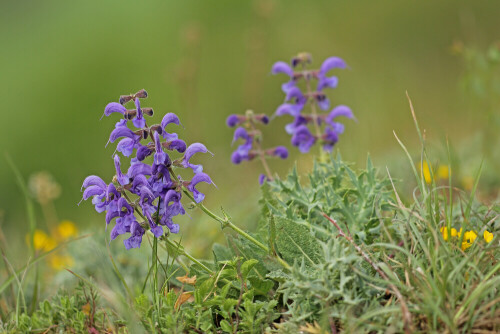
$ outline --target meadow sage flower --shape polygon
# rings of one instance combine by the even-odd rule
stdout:
[[[336,107],[327,115],[317,113],[316,106],[321,110],[330,110],[330,101],[324,90],[337,87],[339,79],[335,76],[327,76],[332,69],[343,69],[347,67],[346,63],[340,58],[336,57],[327,58],[321,65],[319,69],[306,70],[306,65],[312,63],[312,57],[307,53],[302,53],[293,58],[290,65],[282,61],[276,62],[272,67],[271,74],[285,74],[291,79],[281,87],[285,94],[285,102],[278,107],[275,113],[276,116],[289,115],[294,117],[294,121],[285,127],[286,132],[292,136],[291,141],[293,146],[297,146],[300,152],[307,153],[314,144],[319,143],[324,151],[331,151],[344,130],[343,124],[332,121],[340,115],[354,120],[353,112],[347,107],[342,105]],[[306,91],[303,91],[298,85],[299,81],[305,81]],[[311,106],[311,113],[305,113],[304,108],[309,102]],[[312,80],[317,80],[316,90],[312,89]],[[298,65],[303,65],[303,69],[295,69]],[[325,124],[325,129],[321,130],[321,124]],[[238,121],[235,119],[231,119],[233,123]],[[308,128],[312,124],[313,131]]]
[[[274,157],[285,159],[288,157],[288,150],[283,146],[278,146],[267,149],[262,149],[262,133],[257,127],[258,124],[269,124],[269,117],[264,114],[255,114],[249,110],[243,115],[238,115],[234,114],[227,117],[226,124],[230,127],[234,127],[239,126],[235,130],[233,136],[233,144],[239,140],[243,141],[231,155],[231,160],[233,164],[239,164],[243,161],[250,161],[258,157],[267,173],[259,175],[259,184],[263,184],[264,180],[272,180],[272,175],[266,161],[267,158]],[[275,69],[276,73],[280,71],[287,71],[286,66],[282,69],[279,64]],[[289,94],[293,95],[293,92]],[[296,96],[300,97],[300,94]]]
[[[112,240],[123,234],[130,234],[123,242],[127,249],[140,247],[144,235],[149,229],[155,237],[159,238],[167,231],[178,234],[180,227],[172,221],[176,215],[184,215],[185,211],[181,203],[183,190],[191,192],[196,203],[200,203],[206,196],[195,187],[201,182],[213,184],[211,178],[204,173],[202,164],[193,164],[191,160],[195,154],[209,152],[205,145],[198,143],[187,146],[183,140],[179,139],[177,133],[166,132],[170,124],[180,126],[179,117],[173,113],[167,113],[159,124],[148,126],[145,116],[153,116],[152,108],[142,108],[140,100],[149,96],[144,89],[134,94],[122,95],[119,102],[111,102],[105,107],[104,115],[121,114],[123,117],[111,132],[108,143],[120,139],[117,145],[117,153],[113,157],[115,168],[115,175],[110,183],[104,182],[100,177],[93,175],[86,178],[83,183],[83,201],[91,197],[97,212],[106,212],[106,226],[114,222],[111,232]],[[180,177],[173,177],[174,168],[190,168],[194,174],[192,180],[184,180]],[[130,158],[130,164],[126,173],[122,169],[122,162],[119,153]],[[167,151],[183,153],[181,158],[173,160]],[[124,105],[133,101],[135,108],[127,110]],[[128,126],[129,120],[137,130],[131,130]],[[136,211],[143,219],[139,222],[136,216]],[[152,140],[146,144],[140,143],[148,138]],[[151,154],[153,158],[147,162]]]

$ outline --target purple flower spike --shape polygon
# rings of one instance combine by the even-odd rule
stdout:
[[[212,181],[208,175],[204,173],[200,172],[195,175],[187,187],[188,190],[193,193],[193,197],[194,197],[196,203],[200,203],[205,198],[204,194],[200,192],[195,188],[198,183],[203,182],[210,184],[212,183]]]
[[[226,120],[226,123],[228,127],[233,127],[239,124],[240,124],[240,117],[239,119],[238,115],[233,114],[233,115],[228,116]]]
[[[288,151],[286,147],[282,146],[276,146],[272,152],[272,155],[278,157],[282,159],[286,159],[288,156]]]
[[[134,102],[136,107],[137,114],[133,121],[134,126],[140,129],[144,128],[146,125],[145,119],[144,119],[142,110],[140,105],[140,101],[139,98],[135,98]]]
[[[201,173],[203,171],[203,167],[204,166],[200,165],[191,164],[189,161],[194,154],[199,153],[205,153],[209,152],[207,148],[203,144],[199,143],[192,143],[186,150],[183,158],[181,163],[184,168],[191,168],[195,174]]]
[[[275,63],[272,68],[272,74],[284,73],[290,77],[293,77],[294,73],[292,68],[286,63],[282,61],[279,61]]]
[[[104,115],[106,116],[110,116],[111,114],[112,113],[117,112],[123,114],[126,110],[126,108],[119,103],[115,102],[112,102],[105,106]],[[101,118],[102,120],[102,117]]]
[[[154,163],[158,165],[163,164],[168,164],[170,163],[170,159],[168,155],[163,151],[159,136],[157,132],[154,133],[154,138],[155,142],[156,152],[154,155]]]
[[[116,172],[117,179],[119,183],[123,186],[128,184],[130,181],[128,177],[121,172],[120,163],[120,159],[119,155],[116,154],[114,157],[114,161]]]
[[[324,76],[328,73],[327,72],[334,68],[339,68],[343,69],[346,68],[346,64],[341,58],[337,57],[331,57],[327,59],[322,63],[322,64],[319,72],[320,76]]]
[[[307,127],[308,126],[303,125],[299,127],[298,127],[292,137],[292,145],[297,146],[302,153],[307,153],[310,149],[315,143],[316,142],[316,138],[312,135]]]

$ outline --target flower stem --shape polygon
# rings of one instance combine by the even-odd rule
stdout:
[[[175,243],[166,237],[162,239],[168,244],[178,249],[178,253],[186,257],[193,262],[197,264],[209,273],[212,273],[212,271],[198,260],[188,253],[183,249],[179,248],[179,245],[175,244]],[[141,218],[147,221],[147,219],[139,209],[139,208],[135,207],[135,210]],[[123,191],[122,193],[125,198],[131,203],[131,201],[127,194]]]
[[[165,241],[166,245],[167,244],[177,249],[178,249],[179,253],[180,253],[186,257],[194,263],[198,265],[204,270],[208,273],[213,273],[213,271],[211,270],[206,266],[198,260],[191,255],[180,248],[178,244],[174,243],[173,241],[166,237],[162,239]]]
[[[318,141],[321,137],[321,131],[318,122],[318,117],[316,109],[316,105],[314,101],[314,99],[311,103],[311,110],[313,125],[314,123],[315,133]],[[306,83],[308,97],[312,93],[310,85],[310,79],[306,78]],[[320,157],[321,159],[324,155],[324,152],[321,145],[319,145]]]
[[[273,181],[272,173],[266,160],[265,154],[262,148],[262,146],[258,137],[256,141],[255,139],[255,146],[256,146],[259,158],[262,163],[263,166],[266,174],[269,181]],[[252,128],[252,131],[256,132],[257,130],[254,123],[252,119],[251,119],[249,123],[251,128]]]

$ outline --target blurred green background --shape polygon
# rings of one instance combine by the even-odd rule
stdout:
[[[216,156],[197,156],[219,188],[202,188],[207,192],[206,206],[216,209],[222,205],[239,222],[250,225],[257,205],[259,164],[248,163],[236,166],[230,163],[232,130],[225,127],[226,115],[251,109],[271,115],[284,98],[280,86],[286,78],[269,74],[274,61],[285,60],[302,51],[311,52],[318,66],[325,57],[338,56],[346,60],[351,69],[338,72],[340,86],[329,95],[334,104],[348,104],[353,110],[359,123],[347,121],[345,133],[337,146],[345,159],[363,164],[369,151],[377,165],[383,167],[403,154],[393,136],[393,129],[414,150],[418,144],[405,93],[409,92],[428,138],[438,142],[447,136],[453,145],[458,146],[485,126],[486,116],[459,90],[459,81],[464,72],[462,60],[451,53],[455,40],[484,47],[498,38],[500,6],[498,1],[309,1],[273,0],[227,1],[1,1],[0,6],[0,92],[2,100],[0,142],[0,207],[2,227],[7,236],[16,231],[24,234],[27,230],[25,203],[12,171],[6,162],[4,152],[9,154],[25,178],[38,171],[49,171],[61,186],[62,194],[55,202],[58,218],[75,221],[81,229],[104,233],[104,216],[97,214],[90,203],[77,204],[81,198],[80,186],[86,175],[97,174],[108,180],[115,173],[112,161],[113,145],[104,148],[117,117],[100,120],[105,104],[145,87],[150,97],[142,105],[154,108],[157,122],[167,112],[177,112],[185,128],[178,133],[188,142],[202,141]],[[198,246],[209,246],[217,234],[217,224],[195,213],[179,220],[184,237],[188,239],[192,231],[205,236]],[[290,138],[281,128],[291,120],[284,117],[274,121],[264,132],[266,145],[289,145]],[[299,156],[293,148],[291,160],[273,162],[273,168],[283,174],[293,166],[294,159],[298,158],[300,171],[308,171],[313,155]],[[36,216],[41,227],[45,222],[38,206]]]

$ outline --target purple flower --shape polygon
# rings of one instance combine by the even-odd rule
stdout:
[[[226,123],[228,127],[233,127],[241,123],[240,116],[234,114],[229,116],[228,116],[226,120]]]
[[[107,187],[106,183],[98,176],[91,175],[87,177],[84,181],[82,185],[82,189],[85,188],[83,195],[83,200],[87,200],[88,198],[93,197],[92,203],[94,204],[96,211],[100,213],[105,211],[107,203],[106,201]],[[105,200],[103,203],[103,199]]]
[[[140,102],[139,98],[135,98],[134,102],[136,107],[136,112],[137,112],[136,116],[132,121],[135,127],[138,128],[142,129],[143,128],[147,125],[146,124],[140,104]]]
[[[200,165],[191,164],[189,161],[194,154],[199,153],[204,153],[209,152],[205,146],[206,145],[204,145],[200,143],[194,143],[189,146],[186,150],[183,158],[181,164],[184,168],[191,168],[195,174],[201,173],[203,171],[203,167],[204,166]]]
[[[269,181],[269,178],[264,174],[260,174],[259,177],[259,184],[262,185],[265,181]]]
[[[299,115],[299,116],[296,117],[293,123],[290,123],[285,126],[285,129],[287,133],[293,135],[298,127],[308,124],[309,120]]]
[[[336,88],[338,84],[338,78],[334,76],[330,77],[325,77],[323,76],[319,78],[317,86],[317,91],[321,91],[326,88]]]
[[[325,123],[332,125],[334,124],[333,120],[337,117],[342,116],[352,119],[354,119],[354,116],[350,108],[344,105],[339,105],[332,110],[325,119]]]
[[[139,145],[139,146],[137,149],[137,151],[136,156],[139,161],[143,161],[147,156],[151,155],[153,151],[146,146]]]
[[[322,76],[326,76],[327,72],[328,72],[332,69],[336,68],[340,68],[342,69],[346,68],[346,64],[341,58],[337,57],[331,57],[329,58],[328,58],[323,62],[319,71],[319,75]]]
[[[168,155],[163,151],[158,132],[154,132],[155,147],[156,151],[154,155],[154,163],[158,165],[163,164],[170,165],[170,159]]]
[[[310,149],[315,143],[316,142],[316,138],[312,135],[307,127],[308,126],[303,125],[299,127],[298,127],[294,133],[292,137],[292,145],[297,146],[302,153],[307,153]]]
[[[210,184],[212,183],[212,181],[208,175],[204,173],[201,172],[194,175],[194,176],[188,185],[187,188],[190,192],[192,192],[194,199],[196,203],[200,203],[205,197],[205,195],[196,189],[196,185],[201,182],[204,182]]]
[[[299,116],[302,109],[302,106],[297,106],[296,104],[292,104],[284,103],[278,107],[275,113],[277,116],[281,116],[287,114],[288,114],[295,117]]]
[[[272,71],[271,69],[272,74],[284,73],[285,74],[292,78],[293,78],[294,74],[294,72],[292,68],[286,63],[282,61],[277,61],[272,67]]]
[[[165,131],[162,131],[162,136],[165,140],[170,141],[175,140],[173,139],[178,139],[178,135],[175,133],[169,134],[171,133],[166,132],[166,127],[170,124],[174,123],[172,124],[180,125],[180,122],[178,116],[173,113],[167,113],[163,118],[161,122],[161,128]]]
[[[122,114],[123,116],[124,112],[125,114],[126,108],[119,103],[115,102],[110,102],[112,103],[107,104],[105,108],[103,116],[110,116],[111,114],[112,113],[117,112]]]
[[[332,150],[334,145],[338,142],[338,133],[332,128],[328,126],[325,128],[325,132],[322,137],[323,143],[323,149],[328,152]]]
[[[130,180],[129,181],[129,177],[125,175],[121,172],[120,163],[120,159],[119,155],[115,154],[114,158],[114,162],[115,166],[117,179],[119,183],[123,186],[128,184]]]
[[[139,248],[141,244],[143,235],[144,235],[145,231],[140,225],[137,221],[133,221],[130,226],[130,231],[131,237],[127,239],[124,240],[124,244],[127,250],[131,249],[132,248]]]
[[[286,159],[288,156],[288,150],[283,146],[278,146],[268,151],[268,154],[272,156],[278,157],[282,159]]]

